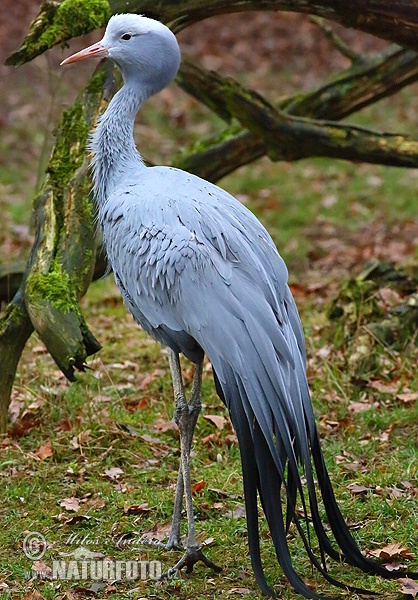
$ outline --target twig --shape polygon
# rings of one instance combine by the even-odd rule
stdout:
[[[309,20],[321,29],[326,37],[337,50],[354,64],[362,64],[368,60],[360,54],[356,52],[349,46],[344,41],[333,29],[326,21],[324,18],[310,14]]]

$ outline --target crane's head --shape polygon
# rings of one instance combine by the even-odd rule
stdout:
[[[84,60],[88,58],[109,58],[115,62],[121,71],[125,81],[136,80],[148,88],[150,93],[155,93],[169,84],[174,78],[180,65],[181,57],[179,46],[175,37],[168,27],[153,19],[134,14],[119,14],[111,17],[108,23],[102,40],[65,59],[61,64],[68,64]]]

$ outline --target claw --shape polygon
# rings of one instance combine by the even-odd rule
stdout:
[[[191,573],[195,564],[200,561],[204,563],[208,567],[219,573],[223,569],[211,561],[202,551],[200,546],[196,547],[191,547],[187,548],[183,556],[176,564],[161,575],[160,579],[169,579],[174,577],[184,568],[186,568],[186,573]]]

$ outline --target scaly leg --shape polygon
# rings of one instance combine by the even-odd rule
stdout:
[[[180,538],[180,532],[181,518],[184,490],[184,486],[182,466],[182,461],[180,460],[178,475],[175,494],[172,522],[168,541],[166,543],[148,538],[147,536],[142,536],[141,541],[149,545],[166,549],[167,550],[183,548]],[[187,405],[181,371],[179,356],[167,347],[170,368],[172,376],[175,406],[174,420],[178,426],[177,416],[180,406],[183,410]],[[195,385],[195,376],[193,379],[192,396]]]
[[[168,349],[170,367],[172,375],[175,400],[175,409],[174,420],[179,425],[181,453],[180,466],[176,489],[172,526],[167,547],[174,547],[179,545],[181,512],[183,493],[185,498],[188,526],[188,534],[186,548],[184,556],[162,576],[171,577],[185,566],[187,572],[191,572],[195,563],[201,560],[207,566],[219,572],[221,568],[208,559],[203,553],[196,539],[195,533],[190,471],[190,453],[195,426],[201,409],[201,387],[203,363],[196,365],[194,373],[191,394],[188,402],[186,401],[181,373],[179,355]]]

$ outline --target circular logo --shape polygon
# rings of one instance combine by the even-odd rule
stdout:
[[[47,546],[46,539],[41,533],[33,531],[35,532],[29,532],[25,537],[23,541],[23,551],[26,557],[32,560],[38,560],[42,558],[46,552]]]

